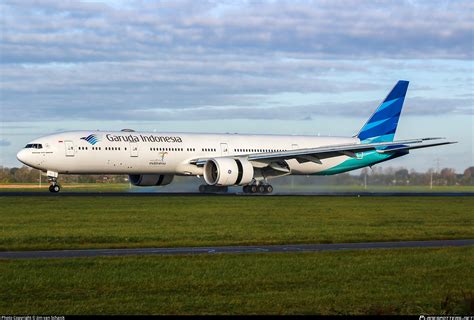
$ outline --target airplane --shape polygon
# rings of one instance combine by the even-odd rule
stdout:
[[[397,83],[356,135],[349,137],[325,137],[315,136],[244,134],[174,133],[139,132],[129,129],[118,131],[73,131],[56,133],[35,139],[18,152],[17,159],[27,165],[47,173],[50,184],[49,190],[55,193],[60,191],[58,180],[59,174],[128,174],[131,185],[140,186],[162,186],[170,184],[175,176],[195,176],[204,178],[205,183],[199,186],[199,192],[225,192],[229,186],[243,186],[243,193],[272,193],[274,188],[267,181],[275,178],[290,175],[332,175],[373,165],[409,154],[410,150],[456,143],[439,138],[421,138],[393,141],[396,131],[409,82],[400,79]]]

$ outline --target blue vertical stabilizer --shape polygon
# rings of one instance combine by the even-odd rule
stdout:
[[[379,106],[359,132],[356,137],[358,137],[363,143],[376,142],[386,142],[393,141],[396,130],[403,105],[409,82],[408,81],[400,80],[391,91],[385,99]]]

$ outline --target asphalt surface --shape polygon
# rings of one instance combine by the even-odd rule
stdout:
[[[295,192],[277,192],[270,194],[245,194],[240,192],[236,193],[229,192],[227,193],[210,193],[188,192],[66,192],[62,191],[58,193],[45,192],[41,191],[23,191],[19,192],[15,191],[8,191],[4,192],[0,192],[0,197],[21,196],[54,197],[73,196],[77,197],[86,196],[120,197],[139,196],[143,197],[174,196],[340,196],[350,197],[357,196],[373,197],[386,196],[411,197],[418,196],[435,197],[474,196],[474,192]]]
[[[422,241],[382,242],[353,243],[335,244],[310,244],[288,245],[235,246],[201,247],[154,248],[118,249],[65,250],[0,252],[0,259],[22,259],[45,258],[70,258],[89,257],[112,256],[133,256],[156,255],[185,255],[208,254],[267,253],[304,252],[336,251],[341,250],[380,249],[415,248],[456,247],[474,245],[474,239],[466,239],[462,240],[444,240]]]

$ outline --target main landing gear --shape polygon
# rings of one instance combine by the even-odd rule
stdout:
[[[49,191],[53,193],[57,193],[59,192],[61,188],[59,184],[57,183],[58,173],[56,172],[48,171],[47,173],[48,179],[51,184],[49,187]]]
[[[259,185],[248,185],[243,187],[243,192],[245,193],[258,194],[256,193],[263,194],[269,194],[273,192],[273,188],[271,185],[267,184],[261,184]]]

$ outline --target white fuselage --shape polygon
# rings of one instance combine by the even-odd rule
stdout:
[[[325,137],[274,135],[220,134],[134,132],[72,131],[53,134],[36,139],[28,144],[37,146],[22,149],[17,156],[19,160],[31,166],[44,171],[53,171],[59,173],[82,174],[162,174],[185,175],[202,175],[203,168],[190,163],[192,159],[224,157],[260,153],[278,152],[287,150],[360,143],[359,139],[350,137]],[[313,174],[332,167],[348,159],[346,155],[326,159],[319,163],[310,162],[300,163],[293,159],[287,161],[292,174]]]

